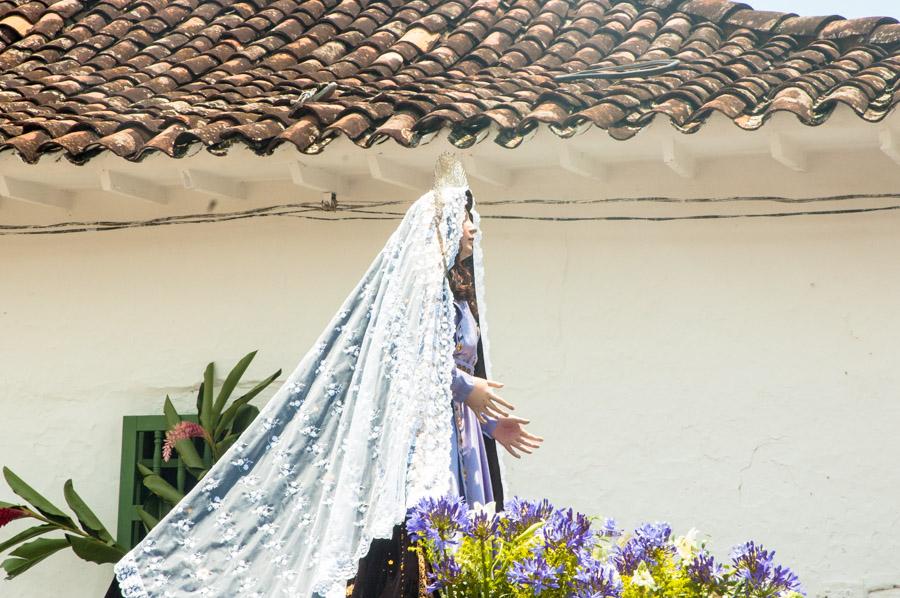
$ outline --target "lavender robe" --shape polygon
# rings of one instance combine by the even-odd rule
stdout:
[[[454,359],[457,365],[452,375],[452,383],[454,420],[452,444],[455,455],[451,460],[458,493],[464,497],[469,505],[479,502],[483,504],[494,500],[487,454],[482,433],[492,438],[497,421],[491,418],[486,424],[480,424],[476,415],[464,402],[474,387],[474,378],[472,374],[477,360],[477,350],[479,335],[477,323],[465,300],[458,300],[454,302],[456,309],[456,327]]]

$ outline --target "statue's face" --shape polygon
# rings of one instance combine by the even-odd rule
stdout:
[[[473,252],[474,240],[477,229],[471,219],[469,212],[466,210],[464,213],[464,219],[460,241],[458,256],[458,260],[466,259],[471,256]]]

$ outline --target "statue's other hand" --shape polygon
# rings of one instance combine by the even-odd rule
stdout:
[[[521,458],[520,452],[530,454],[532,454],[535,449],[539,448],[544,439],[528,432],[523,428],[531,421],[512,416],[497,418],[497,424],[494,430],[493,435],[494,439],[498,442],[515,458]]]

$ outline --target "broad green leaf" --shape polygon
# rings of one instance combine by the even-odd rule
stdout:
[[[152,475],[157,475],[151,469],[140,463],[136,464],[138,470],[141,474],[144,477]]]
[[[11,580],[29,567],[23,567],[23,565],[28,565],[29,561],[17,558],[7,558],[0,565],[7,573],[6,580]]]
[[[199,388],[196,400],[196,411],[199,415],[202,409],[202,399],[204,392],[204,386],[202,382]]]
[[[175,445],[175,448],[184,464],[190,469],[202,469],[206,467],[192,440],[188,439],[178,441]]]
[[[187,467],[192,468],[204,468],[205,466],[201,457],[197,451],[191,439],[184,439],[176,443],[175,448],[178,454]],[[173,427],[183,420],[177,412],[168,395],[164,404],[164,412],[167,422],[168,429]]]
[[[181,501],[184,495],[158,475],[152,473],[143,477],[143,483],[145,487],[168,503],[174,505]]]
[[[7,579],[11,579],[23,573],[53,554],[70,546],[66,539],[40,539],[22,545],[11,553],[11,558],[6,559],[2,564],[3,569],[7,572]]]
[[[193,477],[198,480],[202,478],[208,471],[209,467],[205,465],[201,468],[187,468],[187,472]]]
[[[0,544],[0,553],[1,553],[18,544],[25,541],[45,533],[58,529],[56,526],[47,524],[42,524],[24,530],[18,534],[1,543]]]
[[[277,378],[281,375],[281,369],[259,383],[244,395],[234,401],[223,414],[216,429],[216,434],[214,438],[219,438],[225,434],[229,425],[236,415],[241,406],[246,404],[254,398],[267,387]]]
[[[74,488],[72,479],[66,481],[64,488],[64,495],[68,505],[75,514],[83,530],[92,536],[98,538],[104,542],[112,542],[113,538],[96,515],[91,510],[77,493]]]
[[[10,580],[21,574],[51,555],[58,550],[66,547],[62,545],[60,548],[33,559],[28,559],[15,557],[11,557],[3,561],[1,566],[7,573],[6,579]]]
[[[216,451],[220,459],[231,446],[234,442],[240,435],[238,434],[231,434],[225,438],[216,445]]]
[[[217,419],[213,410],[213,397],[215,370],[214,361],[208,364],[204,373],[204,381],[203,383],[204,389],[201,408],[199,412],[200,424],[212,435],[215,430],[216,421]]]
[[[0,501],[0,508],[21,508],[22,505],[4,502],[5,501]]]
[[[50,539],[42,538],[21,545],[16,549],[10,553],[10,556],[17,557],[29,560],[46,556],[68,546],[68,542],[64,539]]]
[[[242,405],[238,410],[231,428],[232,434],[240,434],[248,428],[258,415],[260,411],[255,405]]]
[[[176,504],[183,498],[183,494],[167,482],[160,476],[142,464],[138,463],[137,467],[143,478],[143,484],[157,496],[172,505]]]
[[[75,528],[75,524],[72,519],[35,490],[28,485],[8,468],[4,466],[3,470],[4,476],[8,484],[15,494],[21,497],[36,508],[40,513],[49,519],[62,525]]]
[[[228,375],[221,388],[214,405],[214,414],[218,417],[224,408],[234,389],[237,385],[250,363],[256,355],[257,351],[253,351],[242,358],[235,366]]]
[[[66,535],[66,538],[77,556],[84,560],[100,564],[118,562],[126,553],[125,549],[117,545],[109,545],[92,538],[86,538],[78,536]]]
[[[152,529],[158,524],[159,520],[140,507],[134,507],[145,528],[145,530],[149,532]]]
[[[165,400],[163,409],[167,424],[167,428],[172,428],[183,420],[177,412],[169,396],[167,395]]]

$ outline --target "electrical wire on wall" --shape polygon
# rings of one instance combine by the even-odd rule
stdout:
[[[383,202],[339,205],[333,208],[326,208],[320,203],[313,202],[284,204],[231,212],[178,215],[140,220],[108,221],[76,221],[47,224],[0,225],[0,235],[26,235],[61,234],[108,231],[134,228],[222,222],[254,218],[287,217],[327,221],[356,220],[396,220],[403,217],[408,201],[387,201]],[[900,203],[879,206],[756,212],[671,215],[536,216],[513,214],[483,214],[482,219],[563,222],[606,221],[665,222],[689,220],[741,219],[828,216],[847,215],[900,210]],[[900,194],[858,194],[801,198],[797,199],[774,196],[748,196],[693,198],[650,197],[626,198],[610,198],[590,200],[565,200],[535,199],[478,201],[479,208],[489,206],[542,205],[568,206],[628,203],[703,204],[717,204],[747,202],[769,202],[804,205],[827,202],[845,202],[851,200],[900,200]],[[392,206],[404,207],[403,211],[378,209]]]

